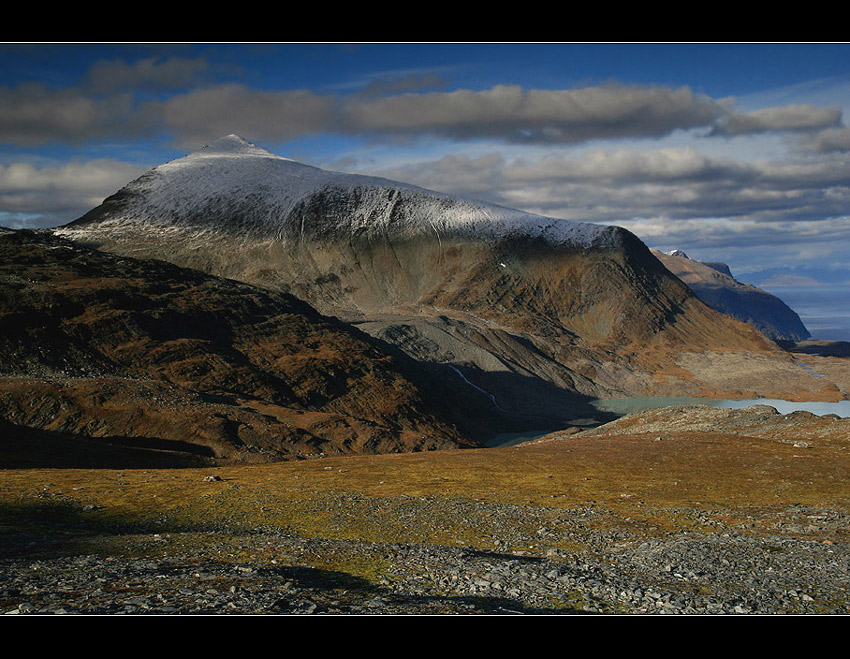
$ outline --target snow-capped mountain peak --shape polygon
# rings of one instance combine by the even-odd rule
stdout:
[[[211,143],[196,152],[156,167],[125,187],[87,215],[59,230],[80,237],[82,233],[122,231],[126,228],[198,232],[221,231],[246,237],[299,241],[307,234],[344,238],[354,235],[410,237],[418,235],[463,236],[486,240],[515,236],[539,237],[553,244],[567,244],[581,248],[618,246],[625,231],[618,228],[547,217],[427,190],[413,185],[377,177],[329,171],[278,156],[256,146],[233,133]]]
[[[265,150],[249,142],[240,136],[235,134],[230,134],[206,145],[201,149],[188,157],[231,156],[242,155],[256,157],[264,157],[285,160],[289,160]]]

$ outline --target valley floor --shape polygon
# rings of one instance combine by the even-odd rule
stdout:
[[[630,434],[571,436],[506,448],[319,459],[252,466],[172,470],[5,470],[0,477],[0,611],[7,613],[199,614],[310,613],[338,614],[803,613],[850,613],[850,476],[849,437],[833,433],[812,434],[806,442],[729,430],[639,434],[632,427]]]

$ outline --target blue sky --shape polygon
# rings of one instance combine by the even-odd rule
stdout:
[[[850,44],[8,44],[0,45],[0,224],[16,227],[54,226],[74,219],[150,167],[186,154],[225,134],[237,133],[265,149],[309,164],[345,171],[374,174],[551,216],[626,226],[655,248],[682,248],[694,258],[727,261],[738,275],[764,268],[814,266],[850,271],[850,132],[845,114],[850,104]]]

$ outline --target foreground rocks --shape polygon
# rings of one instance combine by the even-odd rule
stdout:
[[[550,436],[518,446],[488,449],[324,458],[271,464],[179,469],[10,469],[0,472],[0,612],[11,614],[99,613],[116,614],[283,614],[569,614],[573,613],[710,614],[850,614],[850,453],[847,420],[796,413],[782,416],[767,405],[732,411],[690,406],[634,414],[596,430]]]
[[[685,614],[804,613],[849,613],[850,556],[847,545],[826,539],[847,534],[850,518],[833,510],[792,507],[728,523],[721,511],[677,510],[702,530],[660,534],[629,519],[612,519],[611,512],[590,506],[571,510],[410,497],[407,524],[433,524],[448,518],[499,530],[491,535],[492,548],[299,537],[268,529],[246,534],[221,531],[119,534],[108,537],[66,530],[60,535],[7,535],[0,570],[0,609],[7,614],[283,614],[359,614],[458,613],[462,614],[621,613]],[[380,503],[360,499],[357,510],[380,510]],[[315,504],[329,508],[348,504],[348,497]]]

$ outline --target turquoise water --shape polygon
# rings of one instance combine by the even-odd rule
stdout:
[[[592,405],[602,412],[608,412],[620,416],[649,409],[679,405],[701,405],[734,409],[739,409],[755,405],[768,405],[777,409],[780,414],[787,414],[796,411],[807,411],[820,416],[834,414],[844,418],[850,418],[850,400],[835,402],[796,402],[777,399],[746,399],[740,400],[679,397],[659,397],[655,396],[614,399],[600,399],[592,401]],[[486,442],[486,446],[492,448],[496,447],[513,446],[537,439],[552,432],[552,430],[530,430],[521,432],[500,434]],[[595,426],[590,419],[582,419],[576,424],[589,427]]]
[[[807,411],[819,415],[836,414],[841,417],[850,418],[850,401],[846,400],[832,403],[828,402],[796,402],[777,399],[749,399],[737,400],[698,398],[674,397],[640,397],[636,398],[610,399],[602,399],[592,402],[597,409],[623,415],[648,409],[676,405],[705,405],[709,406],[736,409],[757,405],[768,405],[777,409],[780,413],[785,414],[795,411]]]

